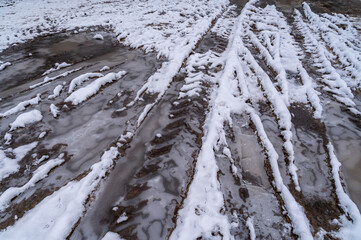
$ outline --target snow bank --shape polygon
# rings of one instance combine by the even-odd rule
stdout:
[[[100,89],[103,86],[108,83],[118,80],[126,74],[126,72],[124,71],[120,71],[117,73],[108,73],[108,74],[93,81],[93,82],[86,86],[77,90],[70,95],[70,96],[65,99],[65,102],[72,102],[73,105],[77,105],[85,101],[90,97],[97,93]]]
[[[349,87],[360,87],[361,81],[361,58],[360,47],[361,41],[357,33],[357,29],[352,26],[349,21],[347,21],[343,15],[331,15],[325,14],[321,16],[314,14],[308,4],[304,2],[302,7],[307,18],[310,22],[315,32],[319,33],[327,46],[329,46],[333,53],[337,58],[337,60],[341,63],[340,70],[344,71],[346,70],[345,78]],[[352,78],[346,77],[348,74]]]
[[[35,110],[30,111],[19,115],[15,120],[14,122],[9,125],[11,126],[10,131],[16,130],[15,129],[24,127],[27,125],[37,122],[41,121],[43,117],[40,111],[35,109]]]
[[[172,233],[170,239],[180,239],[213,238],[215,234],[220,234],[225,239],[231,239],[235,238],[231,234],[231,225],[227,217],[224,213],[224,199],[217,176],[218,169],[215,152],[223,146],[227,146],[224,128],[225,121],[232,125],[231,117],[231,113],[237,112],[241,112],[244,106],[243,102],[238,90],[239,84],[238,80],[243,76],[243,73],[239,63],[238,53],[236,49],[240,39],[236,31],[239,27],[239,22],[243,19],[245,10],[255,1],[250,1],[246,5],[241,14],[238,18],[226,50],[218,60],[217,64],[223,61],[224,70],[221,74],[214,76],[215,87],[212,92],[209,103],[210,107],[204,125],[204,136],[202,139],[202,146],[196,162],[195,174],[191,183],[182,209],[179,210],[176,227]],[[202,62],[203,66],[210,53],[202,55],[199,54],[193,58],[191,58],[190,67],[193,68],[196,62]],[[235,79],[234,74],[235,70],[239,79]]]
[[[110,70],[110,67],[109,66],[105,66],[101,68],[100,71],[101,72]]]

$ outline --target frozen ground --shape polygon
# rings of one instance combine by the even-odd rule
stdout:
[[[21,1],[1,1],[0,9],[0,239],[281,239],[361,239],[361,174],[361,5],[358,0],[340,1],[321,1],[253,0],[249,1],[205,0],[92,1],[25,0]]]

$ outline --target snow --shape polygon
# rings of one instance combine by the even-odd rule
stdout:
[[[43,80],[43,81],[36,84],[30,86],[29,88],[32,89],[43,85],[53,81],[60,78],[68,76],[68,75],[81,70],[83,68],[81,67],[79,68],[73,69],[65,72],[56,76],[52,77],[50,77],[46,76]]]
[[[39,164],[47,159],[49,159],[49,156],[47,155],[43,155],[43,156],[35,161],[34,161],[33,165],[39,165]]]
[[[44,199],[37,205],[26,213],[22,218],[15,222],[14,226],[9,226],[6,230],[0,233],[0,239],[51,239],[55,240],[65,239],[72,230],[74,225],[83,214],[85,208],[84,204],[89,196],[97,187],[99,183],[113,163],[118,154],[117,148],[111,147],[109,150],[105,151],[101,158],[101,161],[92,166],[88,175],[87,175],[79,181],[72,181],[67,184],[49,196]]]
[[[225,62],[223,73],[219,76],[215,77],[219,87],[215,89],[211,96],[210,105],[210,111],[207,115],[204,126],[204,136],[202,139],[202,146],[197,159],[195,173],[182,209],[179,210],[177,222],[177,226],[169,239],[195,239],[199,237],[208,238],[212,238],[212,233],[221,233],[224,239],[233,239],[230,230],[231,226],[226,215],[222,213],[225,207],[223,195],[220,189],[220,184],[217,179],[218,168],[216,160],[215,151],[219,149],[221,145],[227,145],[223,125],[226,120],[231,124],[230,116],[231,112],[236,112],[241,110],[244,106],[235,93],[238,92],[238,83],[233,79],[235,67],[234,64],[238,63],[238,57],[234,49],[237,39],[235,33],[239,26],[235,24],[233,33],[230,38],[230,42],[223,56]],[[243,17],[246,10],[254,1],[250,1],[246,5],[237,20],[240,22]]]
[[[346,77],[347,83],[350,87],[360,87],[361,81],[361,56],[359,51],[355,51],[355,48],[359,50],[358,45],[360,44],[360,40],[357,37],[357,30],[344,18],[346,17],[341,15],[337,16],[334,16],[326,14],[323,16],[319,16],[313,12],[307,3],[303,3],[303,9],[306,16],[312,25],[313,29],[320,34],[325,42],[325,44],[331,48],[333,53],[341,64],[341,68],[345,69],[351,76],[351,78]],[[338,27],[335,23],[335,20],[337,24],[341,20],[343,26],[347,25],[347,28]]]
[[[250,217],[248,219],[247,217],[246,225],[248,228],[250,232],[250,239],[252,240],[256,240],[256,236],[255,231],[253,224],[253,219],[254,218]]]
[[[96,34],[93,38],[97,40],[104,40],[104,37],[100,34]]]
[[[5,117],[16,113],[22,111],[26,109],[26,107],[33,105],[35,105],[39,104],[40,100],[41,100],[40,95],[41,94],[37,94],[37,96],[29,100],[28,100],[21,102],[14,107],[10,109],[3,113],[0,113],[0,118],[3,117]]]
[[[99,73],[85,73],[73,79],[70,84],[69,87],[68,93],[72,93],[74,91],[75,87],[80,86],[83,82],[87,81],[92,78],[99,78],[104,76],[103,74]]]
[[[317,35],[313,34],[308,25],[303,21],[301,13],[297,10],[295,10],[295,18],[296,24],[299,30],[302,34],[305,39],[306,44],[305,44],[307,51],[311,53],[314,59],[314,64],[318,69],[319,72],[323,74],[321,81],[326,84],[324,90],[331,92],[335,98],[337,100],[342,103],[352,111],[354,112],[358,112],[358,110],[354,109],[355,104],[352,99],[354,98],[351,90],[347,84],[341,76],[337,71],[332,65],[330,61],[327,57],[329,53],[324,45],[320,43],[320,40],[316,37]],[[305,11],[309,13],[308,5],[304,5]],[[321,24],[317,21],[314,21],[314,24]]]
[[[0,27],[2,31],[0,38],[0,51],[17,42],[24,42],[35,37],[48,34],[55,32],[60,32],[64,29],[71,31],[79,29],[84,30],[94,26],[102,26],[106,28],[110,27],[114,29],[114,35],[126,45],[136,48],[141,46],[146,52],[153,51],[159,52],[159,56],[167,57],[175,50],[174,47],[183,45],[192,37],[199,38],[199,30],[202,30],[202,26],[207,25],[220,13],[220,10],[229,2],[226,0],[212,1],[199,0],[195,1],[183,0],[175,2],[171,1],[153,0],[140,2],[135,5],[133,0],[117,1],[107,1],[105,5],[103,1],[95,0],[90,1],[86,0],[62,2],[41,0],[35,4],[31,1],[17,1],[11,6],[4,7],[0,8]],[[193,7],[185,7],[189,5]]]
[[[53,104],[51,104],[50,107],[50,111],[52,114],[55,119],[57,117],[59,113],[59,109]]]
[[[39,136],[40,139],[44,138],[46,134],[46,131],[44,131],[40,133]]]
[[[103,238],[100,240],[122,240],[124,239],[120,237],[117,233],[111,232],[107,232]]]
[[[110,70],[110,67],[109,66],[105,66],[101,68],[100,71],[101,72]]]
[[[55,68],[52,68],[46,71],[42,74],[44,76],[56,71],[66,67],[71,66],[71,64],[64,62],[62,63],[55,63]]]
[[[0,62],[0,71],[4,70],[7,66],[10,66],[12,64],[9,62],[5,62],[5,63],[1,61]]]
[[[271,109],[276,116],[279,130],[282,136],[283,146],[289,161],[287,170],[297,191],[301,191],[298,179],[293,146],[293,128],[289,108],[290,104],[302,102],[312,107],[314,118],[322,119],[322,110],[316,80],[321,80],[326,85],[323,89],[329,92],[353,112],[358,114],[351,89],[360,85],[360,56],[351,48],[357,48],[353,41],[358,34],[345,17],[325,14],[321,15],[314,14],[308,5],[304,4],[307,21],[303,22],[303,16],[296,10],[295,21],[306,42],[305,47],[322,77],[314,80],[301,63],[305,56],[295,40],[285,17],[274,5],[261,8],[254,7],[255,0],[248,2],[238,17],[219,18],[212,29],[213,20],[222,14],[228,0],[164,1],[158,0],[140,1],[135,4],[131,0],[117,1],[82,0],[64,2],[39,0],[36,8],[28,1],[16,1],[12,7],[0,7],[0,27],[4,33],[0,37],[0,51],[17,42],[22,42],[40,35],[69,30],[75,33],[97,25],[111,28],[118,39],[123,45],[142,49],[146,52],[154,52],[164,61],[159,69],[148,78],[136,94],[134,101],[128,104],[129,108],[142,99],[144,93],[154,94],[157,98],[142,109],[133,130],[118,138],[118,147],[129,141],[154,107],[159,103],[179,70],[184,69],[186,77],[177,99],[185,99],[202,95],[205,88],[209,90],[204,101],[210,100],[205,122],[201,148],[196,163],[195,172],[183,205],[178,213],[176,226],[169,239],[217,238],[211,233],[220,233],[224,239],[233,239],[232,228],[240,223],[235,221],[231,223],[226,213],[225,201],[217,175],[219,169],[217,164],[219,152],[228,158],[233,175],[237,174],[231,150],[227,143],[224,125],[232,126],[233,114],[248,115],[255,127],[270,164],[274,188],[282,199],[279,204],[291,221],[293,233],[301,239],[313,239],[311,227],[303,208],[296,200],[282,179],[279,163],[279,157],[263,126],[257,107],[259,101],[269,101]],[[89,173],[79,180],[73,180],[43,200],[31,210],[0,234],[0,239],[65,239],[88,209],[87,199],[95,193],[119,154],[117,149],[113,147],[103,153],[100,161],[92,166]],[[338,220],[344,224],[336,234],[342,239],[351,239],[359,236],[361,227],[360,212],[344,190],[339,172],[341,167],[330,142],[327,146],[336,187],[336,195],[345,214]],[[65,101],[75,105],[82,103],[99,92],[103,86],[122,78],[126,71],[106,74],[91,72],[79,75],[71,80]],[[22,186],[8,188],[0,197],[0,210],[4,211],[13,198],[32,188],[36,182],[46,178],[51,169],[63,163],[63,158],[48,160],[49,156],[45,155],[33,162],[34,166],[42,164],[33,174],[30,180]],[[28,148],[0,149],[0,174],[1,180],[19,169],[18,162],[38,144],[33,142]],[[212,52],[198,53],[192,52],[208,30],[224,39],[230,39],[225,53]],[[19,115],[11,125],[11,131],[43,119],[39,110],[33,110]],[[0,115],[4,117],[23,111],[29,106],[39,104],[40,94],[35,98],[21,103]],[[84,68],[76,68],[52,77],[46,76],[43,81],[29,87],[34,88],[67,76]],[[248,217],[246,223],[251,239],[256,239],[253,217]],[[42,74],[47,75],[72,65],[62,62]],[[260,58],[277,76],[272,80],[259,64]],[[53,99],[59,96],[66,83],[56,86],[48,99]],[[121,239],[117,233],[107,232],[103,239]],[[50,112],[55,118],[60,111],[55,104],[50,104]],[[120,223],[129,220],[124,212],[116,221]],[[254,57],[248,48],[259,50],[259,56]],[[12,137],[9,131],[4,137],[7,145]],[[340,20],[347,28],[343,29],[335,25]],[[232,14],[235,7],[231,6],[224,13]],[[94,39],[103,40],[103,35],[95,34]],[[333,59],[337,57],[340,61],[336,68]],[[108,66],[104,66],[99,72],[111,70]],[[216,66],[220,66],[220,71],[212,71]],[[43,138],[47,132],[42,132],[38,138]],[[155,133],[156,138],[162,138],[161,133]],[[354,222],[347,220],[345,216],[350,216]],[[180,101],[174,101],[172,105],[177,106]],[[123,111],[128,108],[124,107],[115,111]],[[211,87],[204,87],[204,83]]]
[[[103,86],[108,83],[112,83],[114,81],[118,80],[126,74],[126,72],[124,71],[120,71],[117,73],[108,73],[108,74],[93,81],[93,82],[86,86],[77,90],[70,95],[70,96],[65,99],[65,102],[70,102],[74,105],[77,105],[85,101],[90,97],[97,93],[100,89]]]
[[[38,168],[38,169],[34,171],[33,175],[29,181],[27,183],[20,187],[11,187],[5,190],[0,196],[0,212],[2,212],[8,207],[11,200],[25,191],[30,188],[35,186],[36,183],[43,179],[47,177],[50,171],[64,162],[63,158],[64,154],[59,154],[58,158],[49,160],[43,165]]]
[[[279,157],[277,153],[267,135],[264,129],[261,121],[258,115],[253,112],[253,110],[249,109],[251,119],[257,130],[257,134],[261,140],[262,144],[265,149],[272,169],[272,173],[277,191],[280,192],[282,198],[286,207],[288,214],[291,219],[294,230],[294,233],[298,235],[302,239],[313,239],[309,226],[309,222],[305,214],[303,209],[294,198],[288,188],[284,185],[277,162]]]
[[[303,66],[301,60],[304,56],[303,52],[296,42],[291,34],[291,29],[282,13],[278,12],[275,6],[270,6],[270,5],[263,9],[257,9],[257,13],[251,15],[250,17],[257,27],[258,32],[258,38],[250,30],[248,33],[252,42],[255,46],[260,51],[266,62],[277,74],[276,79],[282,90],[283,98],[287,106],[292,102],[302,102],[307,104],[307,100],[309,101],[314,109],[314,114],[315,118],[321,118],[322,108],[318,97],[318,93],[313,87],[313,81]],[[302,85],[300,86],[293,83],[287,74],[288,73],[298,74],[300,76]],[[277,25],[277,29],[273,27]],[[247,25],[252,25],[251,23]]]
[[[128,216],[127,218],[126,213],[124,213],[117,219],[117,223],[120,223],[125,221],[128,220]]]
[[[9,176],[11,174],[17,172],[20,168],[18,162],[24,158],[26,154],[37,146],[37,142],[33,142],[33,143],[21,146],[14,149],[5,149],[7,150],[0,149],[0,181],[5,178]],[[15,157],[16,158],[11,158],[7,157],[7,152],[8,154],[13,153]]]
[[[10,127],[10,131],[12,131],[18,128],[22,128],[30,124],[41,121],[43,118],[43,117],[40,111],[35,109],[28,112],[20,114],[15,120],[14,122],[10,124],[11,128]]]
[[[12,134],[8,133],[6,133],[4,137],[5,143],[5,145],[9,145],[10,143],[12,138]]]
[[[336,194],[339,201],[340,206],[344,211],[347,215],[351,217],[353,222],[349,222],[346,217],[342,219],[344,223],[343,226],[337,234],[343,239],[356,239],[360,236],[361,232],[361,215],[359,210],[355,203],[349,197],[344,190],[339,173],[341,165],[334,152],[334,148],[330,141],[327,145],[328,152],[330,159],[330,163],[332,167],[332,173],[334,181],[336,188]]]
[[[53,99],[59,96],[63,88],[63,85],[59,85],[55,87],[53,91],[53,94],[48,96],[48,99]]]

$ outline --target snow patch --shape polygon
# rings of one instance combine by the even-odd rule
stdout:
[[[58,107],[57,107],[53,104],[51,104],[50,107],[50,111],[55,119],[58,115],[59,113],[59,111]]]
[[[63,88],[63,85],[59,85],[55,87],[53,91],[53,94],[48,96],[48,99],[53,99],[59,96]]]
[[[9,176],[9,175],[18,171],[20,167],[18,163],[19,161],[23,159],[25,155],[37,146],[37,142],[33,142],[33,143],[21,146],[15,149],[8,149],[4,150],[0,149],[0,181],[5,178]],[[14,154],[15,158],[11,158],[7,157],[7,154],[12,154],[10,153]]]
[[[55,68],[52,68],[46,71],[42,74],[44,76],[56,71],[66,67],[71,66],[71,64],[64,62],[62,63],[55,63]]]
[[[24,113],[20,114],[15,120],[14,122],[10,124],[11,128],[10,127],[10,131],[12,131],[18,128],[22,128],[30,124],[41,121],[43,118],[43,117],[40,111],[35,109],[34,110]]]
[[[7,66],[10,66],[12,64],[9,62],[5,62],[5,63],[1,61],[0,62],[0,71],[4,70]]]
[[[123,77],[126,73],[125,71],[120,71],[117,73],[108,73],[108,74],[93,81],[93,82],[86,86],[77,90],[70,95],[70,96],[65,99],[65,102],[70,102],[74,105],[77,105],[85,101],[90,97],[97,93],[100,89],[103,86],[108,83],[110,83]]]
[[[93,38],[97,40],[104,40],[104,37],[100,34],[96,34]]]
[[[29,100],[24,101],[19,103],[18,105],[10,109],[3,113],[0,113],[0,117],[5,117],[16,113],[22,111],[26,109],[26,107],[33,105],[37,105],[41,101],[40,94],[37,94],[37,96]]]

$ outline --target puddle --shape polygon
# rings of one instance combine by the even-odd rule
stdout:
[[[7,218],[13,218],[17,213],[20,217],[19,209],[26,210],[40,201],[58,187],[65,185],[70,180],[80,176],[95,163],[99,161],[102,153],[122,134],[129,124],[135,124],[137,119],[147,102],[142,102],[124,111],[126,115],[118,116],[113,115],[117,109],[124,107],[130,99],[134,99],[136,92],[145,82],[160,66],[161,62],[156,60],[156,55],[152,53],[146,54],[139,50],[135,50],[115,44],[116,39],[107,33],[102,32],[105,41],[93,40],[94,33],[82,33],[74,36],[62,35],[37,39],[31,46],[26,45],[17,52],[6,52],[8,58],[17,59],[12,66],[1,72],[1,81],[8,81],[12,83],[5,83],[0,93],[1,97],[6,97],[0,103],[1,113],[15,106],[20,102],[28,100],[41,93],[41,102],[37,105],[27,107],[26,111],[37,109],[41,111],[43,118],[38,124],[14,131],[10,148],[34,141],[39,141],[38,147],[34,149],[32,157],[23,162],[19,174],[13,175],[11,181],[6,181],[7,187],[19,186],[28,181],[29,175],[22,174],[27,170],[25,164],[29,164],[45,155],[54,156],[51,150],[54,146],[62,145],[61,152],[66,152],[69,157],[68,161],[61,166],[53,170],[46,180],[38,182],[36,188],[32,188],[13,201],[14,208],[8,210],[5,215],[1,214],[0,227],[6,227]],[[83,74],[91,72],[99,72],[106,64],[110,69],[101,73],[105,74],[112,72],[126,71],[127,75],[117,81],[102,87],[98,93],[78,106],[65,105],[64,100],[68,95],[68,88],[71,80]],[[72,73],[36,88],[29,89],[30,85],[43,81],[44,77],[39,77],[42,73],[54,66],[54,62],[62,62],[73,63],[68,67],[49,74],[50,77],[59,75],[71,69],[81,68],[81,70]],[[9,129],[9,125],[23,111],[1,119],[0,131],[2,138]],[[63,85],[63,90],[56,99],[47,99],[57,85]],[[59,109],[59,116],[55,119],[50,112],[50,104],[55,104]],[[27,207],[20,207],[26,203],[25,198],[33,198],[37,193],[35,200]],[[30,76],[24,80],[17,79],[18,70]],[[90,79],[77,88],[80,88],[94,80]],[[39,138],[41,132],[46,132],[45,137]],[[39,194],[43,189],[48,194]],[[27,57],[29,52],[33,53],[32,57]]]
[[[194,142],[197,138],[187,130],[186,121],[189,127],[194,128],[195,121],[191,120],[194,113],[188,115],[189,120],[184,119],[181,124],[173,125],[179,120],[168,117],[173,113],[180,110],[193,108],[193,104],[180,104],[173,108],[172,102],[177,100],[178,92],[182,85],[180,82],[174,82],[161,102],[150,114],[134,136],[130,149],[126,150],[126,156],[119,159],[115,168],[111,173],[98,196],[96,201],[73,234],[72,239],[84,238],[89,239],[97,239],[105,234],[109,230],[120,233],[122,237],[128,238],[149,239],[165,238],[173,224],[173,215],[177,205],[181,200],[182,192],[186,187],[187,180],[189,176],[187,171],[193,160],[191,153],[197,150],[199,146]],[[127,215],[127,220],[118,224],[117,220],[123,214]],[[195,116],[199,116],[199,110]]]
[[[358,0],[307,0],[309,1],[305,1],[310,4],[311,10],[317,13],[338,13],[351,15],[356,16],[361,16],[361,12],[360,1]]]
[[[325,100],[327,102],[324,107],[325,113],[324,121],[326,125],[328,134],[335,148],[335,153],[342,165],[341,170],[343,171],[352,200],[361,208],[361,177],[360,173],[361,169],[361,130],[354,121],[358,122],[361,120],[353,119],[347,112],[343,112],[340,104],[336,102]]]
[[[53,67],[57,63],[67,62],[73,64],[88,60],[114,52],[114,49],[120,50],[121,48],[114,37],[112,33],[102,32],[85,32],[74,35],[66,33],[36,39],[12,49],[7,49],[0,54],[0,59],[11,62],[12,65],[0,72],[0,97],[3,98],[13,93],[23,90],[22,85],[38,77],[41,77],[44,72]],[[105,40],[97,40],[92,38],[97,33],[102,34]]]

